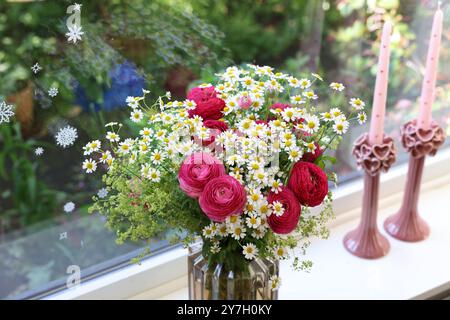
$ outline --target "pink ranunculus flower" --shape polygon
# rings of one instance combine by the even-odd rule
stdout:
[[[180,187],[189,197],[198,198],[201,194],[206,184],[212,179],[226,174],[225,168],[221,161],[216,158],[215,157],[203,152],[193,153],[193,154],[186,158],[180,167],[178,177]]]
[[[242,214],[244,208],[247,200],[245,189],[239,181],[233,177],[228,175],[223,175],[213,179],[207,183],[199,199],[199,203],[202,210],[213,222],[222,222],[226,220],[226,218],[232,215],[238,215]]]
[[[248,96],[241,96],[238,101],[238,105],[243,109],[249,109],[251,106],[253,102],[251,98]]]

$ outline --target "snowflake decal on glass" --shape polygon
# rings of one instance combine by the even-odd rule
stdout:
[[[77,129],[68,125],[68,126],[65,127],[60,129],[55,136],[56,141],[58,145],[64,148],[68,147],[74,144],[74,143],[78,137]]]
[[[81,26],[73,25],[69,27],[69,32],[66,33],[66,35],[68,42],[73,42],[75,45],[79,39],[80,42],[82,39],[82,37],[81,37],[84,33],[85,32],[81,31],[82,27]]]
[[[58,88],[54,87],[51,87],[48,92],[48,95],[52,97],[55,97],[58,93],[58,91],[59,93]]]
[[[40,156],[44,153],[44,149],[41,147],[37,147],[34,152],[36,156]]]
[[[10,119],[13,115],[14,117],[13,106],[11,105],[7,105],[5,101],[2,101],[0,105],[0,124],[8,122],[10,122]]]
[[[36,63],[31,67],[31,71],[32,70],[34,74],[37,74],[41,69],[42,71],[42,67],[38,64],[40,63]]]
[[[99,198],[103,199],[104,198],[108,195],[108,192],[106,188],[102,188],[100,189],[99,189],[97,194]]]
[[[72,212],[75,208],[75,204],[72,202],[67,202],[64,206],[64,208],[63,208],[66,213],[68,213]]]

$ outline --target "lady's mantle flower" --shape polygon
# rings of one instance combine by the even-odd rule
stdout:
[[[250,243],[248,244],[243,246],[243,253],[246,259],[250,260],[254,259],[257,255],[258,254],[258,250],[254,244]]]
[[[68,147],[74,144],[74,143],[78,137],[77,130],[76,128],[70,126],[66,126],[66,127],[60,129],[57,133],[55,137],[57,144],[58,145],[64,148]]]
[[[72,202],[67,202],[64,206],[63,208],[66,213],[68,213],[72,212],[75,208],[75,204]]]

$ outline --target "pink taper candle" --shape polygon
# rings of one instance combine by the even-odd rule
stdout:
[[[443,21],[443,13],[439,5],[438,9],[435,13],[433,23],[427,56],[425,76],[424,76],[420,101],[420,108],[418,125],[424,129],[429,129],[432,117],[432,106],[434,99],[434,95],[437,73],[438,61],[441,38]]]
[[[392,29],[392,25],[388,20],[383,27],[379,56],[378,65],[373,102],[371,123],[369,135],[369,142],[372,144],[378,144],[382,142],[384,131],[384,123],[386,104],[388,82],[390,51],[390,40]]]

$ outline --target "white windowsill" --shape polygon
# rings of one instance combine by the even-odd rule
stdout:
[[[347,253],[342,244],[343,236],[355,227],[359,220],[362,191],[362,181],[357,181],[344,185],[335,192],[335,210],[338,217],[331,223],[331,234],[330,239],[314,241],[308,252],[308,258],[314,261],[314,267],[310,273],[293,271],[288,260],[281,263],[281,275],[283,284],[280,290],[279,299],[402,299],[425,298],[439,291],[450,289],[450,211],[450,173],[448,169],[450,162],[450,150],[444,150],[434,158],[427,159],[419,208],[432,229],[430,238],[422,242],[413,244],[398,241],[390,237],[391,251],[385,258],[370,261],[358,258]],[[49,299],[187,299],[187,282],[186,251],[180,247],[142,261],[142,265],[133,265],[107,274],[81,284],[78,288],[66,290],[46,298]],[[382,225],[384,219],[398,209],[405,181],[406,165],[401,165],[382,176],[382,186],[380,192],[380,211],[378,220],[381,232],[385,234]]]

